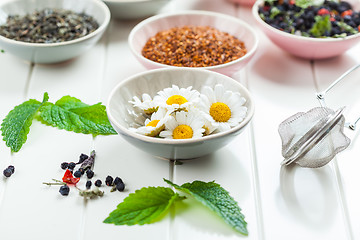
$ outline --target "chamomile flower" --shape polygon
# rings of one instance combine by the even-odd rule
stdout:
[[[246,115],[247,107],[243,106],[246,101],[246,99],[236,92],[229,91],[225,91],[223,85],[217,84],[214,89],[207,86],[203,87],[202,93],[200,96],[202,102],[198,105],[203,112],[205,118],[212,123],[213,127],[214,127],[219,131],[224,131],[230,129],[238,124],[243,120]]]
[[[156,100],[158,104],[168,109],[169,110],[171,109],[175,110],[184,109],[193,104],[199,101],[199,97],[200,93],[199,92],[195,90],[191,90],[192,88],[191,86],[187,88],[180,88],[173,84],[171,88],[166,88],[163,90],[158,92],[158,96],[156,96]]]
[[[170,114],[163,108],[159,108],[158,110],[151,115],[150,119],[146,119],[145,122],[145,126],[140,127],[136,129],[136,132],[143,135],[154,137],[158,135],[162,130],[164,130],[166,122],[171,118]]]
[[[131,103],[136,107],[140,108],[141,109],[147,114],[149,115],[157,111],[158,107],[159,107],[149,94],[144,93],[143,95],[142,93],[142,101],[136,96],[133,97],[134,101],[128,101]]]
[[[182,111],[174,112],[172,118],[168,120],[165,124],[165,130],[161,132],[159,136],[162,137],[172,139],[182,139],[201,138],[205,130],[203,127],[204,124],[201,117],[197,112],[193,112],[189,111],[188,112]]]

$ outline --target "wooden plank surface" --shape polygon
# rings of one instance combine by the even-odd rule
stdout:
[[[257,28],[249,7],[218,0],[172,0],[161,12],[173,12],[187,10],[202,10],[219,12],[240,18],[252,25],[257,32],[260,42],[256,55],[247,67],[232,77],[248,87],[254,97],[256,108],[252,122],[243,133],[227,146],[212,155],[178,165],[152,157],[131,145],[119,136],[92,136],[72,133],[46,126],[34,120],[26,143],[20,151],[12,154],[2,140],[0,144],[0,171],[10,164],[14,164],[17,170],[10,179],[0,178],[0,239],[64,239],[63,231],[77,239],[94,239],[105,238],[174,240],[179,239],[266,239],[274,240],[301,239],[346,239],[353,240],[360,239],[358,228],[360,224],[359,189],[359,150],[358,131],[344,130],[352,141],[348,149],[341,153],[330,164],[318,169],[305,169],[297,166],[281,167],[281,140],[277,131],[280,123],[288,117],[298,112],[303,112],[319,105],[314,93],[327,87],[334,79],[359,62],[360,45],[355,47],[342,56],[327,60],[311,62],[288,55],[267,39]],[[127,37],[131,30],[141,19],[128,21],[112,20],[106,34],[96,46],[78,58],[60,64],[44,65],[32,65],[6,53],[0,55],[0,116],[2,120],[14,106],[30,98],[41,100],[44,92],[48,92],[52,103],[65,95],[74,96],[89,104],[100,102],[106,103],[109,93],[115,85],[132,75],[146,70],[132,55],[128,46]],[[162,178],[170,179],[179,184],[196,180],[215,181],[221,184],[240,205],[248,223],[249,236],[245,237],[236,233],[219,218],[191,199],[177,206],[164,219],[154,224],[142,226],[117,226],[101,223],[129,193],[146,186],[166,186]],[[85,201],[78,194],[76,189],[72,188],[69,197],[60,196],[57,185],[51,187],[41,184],[54,178],[61,179],[64,171],[59,168],[62,161],[76,161],[81,153],[90,153],[94,148],[97,153],[94,170],[96,174],[93,180],[100,178],[104,181],[107,175],[122,177],[126,185],[126,192],[110,192],[110,188],[104,186],[105,195],[101,198]],[[358,83],[360,69],[348,77],[338,88],[327,97],[327,105],[335,109],[341,106],[347,106],[345,114],[346,120],[353,121],[360,116],[360,100],[357,96],[360,89]],[[87,178],[83,178],[78,185],[83,188]]]

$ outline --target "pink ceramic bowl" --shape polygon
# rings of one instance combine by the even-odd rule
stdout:
[[[240,40],[244,42],[247,52],[244,56],[236,60],[220,65],[205,67],[200,68],[210,70],[230,76],[245,66],[253,56],[258,46],[258,40],[255,32],[248,24],[236,18],[226,15],[214,12],[200,11],[186,11],[184,12],[166,14],[160,14],[144,20],[134,27],[129,36],[128,41],[132,52],[139,61],[148,69],[153,69],[166,67],[175,68],[179,68],[177,67],[163,64],[155,62],[144,57],[141,53],[144,46],[148,39],[160,31],[167,30],[174,27],[179,27],[188,25],[205,26],[213,27],[221,31],[226,32],[236,37]]]
[[[230,2],[237,3],[241,5],[247,6],[251,6],[257,1],[255,0],[227,0]]]
[[[281,48],[287,52],[294,55],[302,58],[311,59],[323,59],[337,56],[342,54],[355,45],[359,43],[360,33],[355,34],[344,38],[314,38],[299,36],[284,32],[273,27],[268,24],[261,19],[258,13],[259,6],[263,5],[263,0],[259,0],[253,5],[252,12],[260,28],[274,44]]]

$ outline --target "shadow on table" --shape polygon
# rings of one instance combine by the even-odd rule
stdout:
[[[295,164],[288,166],[282,166],[280,172],[280,194],[278,202],[278,206],[282,212],[286,213],[292,216],[294,220],[299,221],[308,228],[317,229],[327,228],[331,226],[331,223],[334,219],[334,213],[337,212],[338,205],[336,192],[333,185],[332,174],[331,169],[328,165],[321,168],[312,169],[306,168],[302,168]]]

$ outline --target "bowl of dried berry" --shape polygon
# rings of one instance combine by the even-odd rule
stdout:
[[[148,17],[155,14],[166,4],[171,0],[103,0],[108,6],[111,12],[112,18],[123,19],[135,19]]]
[[[330,0],[310,1],[294,0],[270,1],[258,0],[254,5],[252,9],[252,13],[261,29],[269,38],[276,45],[289,53],[302,58],[311,59],[323,59],[337,56],[342,54],[355,45],[359,43],[360,33],[360,18],[358,2],[352,5],[348,2],[342,1],[328,1]]]
[[[200,68],[215,71],[229,76],[236,72],[246,65],[254,55],[258,45],[258,39],[252,27],[243,21],[227,15],[213,12],[201,11],[186,11],[182,12],[159,14],[144,20],[134,27],[130,34],[128,39],[130,48],[135,56],[146,68],[151,69],[166,67],[174,68],[179,67]]]
[[[221,148],[240,135],[252,119],[254,112],[254,103],[248,90],[237,81],[225,75],[212,71],[194,68],[160,68],[137,74],[121,82],[113,89],[108,98],[107,105],[107,112],[109,120],[116,131],[128,142],[138,148],[154,156],[166,159],[183,160],[197,158],[211,153]]]
[[[108,8],[102,1],[98,0],[36,0],[29,1],[25,0],[14,0],[0,4],[0,46],[3,50],[23,59],[29,61],[36,63],[54,63],[64,61],[76,57],[90,49],[100,39],[108,25],[110,20],[110,12]]]

